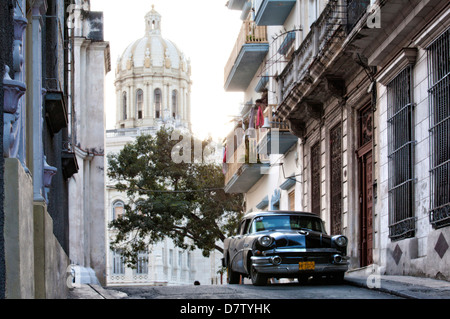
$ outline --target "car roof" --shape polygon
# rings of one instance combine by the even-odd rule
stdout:
[[[271,210],[267,211],[251,212],[244,215],[244,219],[251,218],[252,218],[256,216],[260,216],[277,215],[277,214],[282,215],[293,215],[304,216],[320,218],[320,216],[310,212],[292,211],[274,210]]]

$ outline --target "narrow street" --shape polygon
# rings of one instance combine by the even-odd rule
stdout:
[[[257,287],[250,284],[236,285],[211,285],[189,286],[161,286],[121,287],[112,287],[111,289],[118,290],[126,293],[129,299],[398,299],[398,297],[392,295],[369,289],[357,287],[345,283],[337,285],[320,282],[310,282],[305,285],[300,285],[296,282],[290,283],[271,284],[261,287]]]

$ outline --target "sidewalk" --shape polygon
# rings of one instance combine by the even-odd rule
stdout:
[[[126,298],[127,294],[122,292],[110,289],[105,289],[99,285],[87,284],[82,284],[77,287],[70,290],[67,299],[119,299]]]
[[[450,282],[436,279],[407,276],[377,275],[369,275],[359,272],[348,272],[345,276],[345,282],[354,285],[370,289],[374,289],[383,292],[409,299],[450,299]]]

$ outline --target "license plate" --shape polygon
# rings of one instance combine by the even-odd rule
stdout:
[[[299,270],[314,270],[315,268],[315,262],[313,261],[308,261],[306,262],[299,262]]]

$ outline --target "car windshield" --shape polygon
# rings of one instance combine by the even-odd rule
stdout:
[[[268,230],[280,230],[284,229],[293,230],[309,230],[321,232],[324,232],[322,221],[320,218],[305,216],[283,215],[278,216],[259,216],[254,219],[252,223],[251,229],[251,233],[253,233]]]

